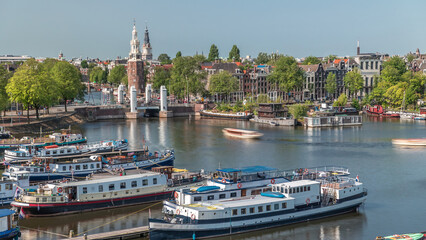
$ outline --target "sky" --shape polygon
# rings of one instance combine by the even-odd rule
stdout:
[[[220,57],[226,57],[234,44],[240,49],[241,56],[257,56],[259,52],[277,52],[296,57],[337,55],[342,56],[356,55],[356,43],[360,41],[361,52],[376,52],[402,55],[419,48],[421,52],[426,52],[426,13],[426,1],[422,0],[403,1],[399,0],[361,0],[353,1],[331,0],[256,0],[167,0],[126,0],[122,1],[112,0],[14,0],[0,2],[0,54],[28,55],[35,57],[57,57],[61,50],[67,59],[74,57],[114,59],[118,56],[127,57],[129,52],[132,27],[135,18],[139,37],[142,44],[145,25],[148,26],[154,58],[164,52],[173,58],[179,50],[184,55],[193,55],[197,53],[207,55],[212,44],[218,45]]]

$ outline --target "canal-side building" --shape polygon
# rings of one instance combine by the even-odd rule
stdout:
[[[303,99],[304,101],[308,100],[321,101],[326,99],[326,95],[325,86],[327,74],[323,67],[322,63],[317,64],[307,65],[299,65],[299,67],[303,69],[305,73],[305,81],[303,85]]]
[[[135,24],[133,25],[132,38],[130,44],[131,49],[129,54],[129,58],[127,63],[128,85],[128,89],[131,89],[132,86],[134,86],[138,95],[143,95],[145,88],[144,90],[145,83],[143,74],[144,68],[144,64],[142,60],[142,54],[140,50],[140,42],[138,39],[137,32]]]

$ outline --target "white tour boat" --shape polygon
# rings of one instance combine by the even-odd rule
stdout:
[[[263,136],[263,134],[256,131],[247,130],[230,128],[224,128],[222,131],[224,134],[226,136],[238,138],[247,139],[252,139],[259,138]]]
[[[22,188],[30,187],[29,186],[29,172],[25,171],[16,171],[9,177],[11,178],[1,178],[0,183],[0,206],[3,206],[9,204],[13,201],[15,196],[19,190],[16,190],[18,186]]]

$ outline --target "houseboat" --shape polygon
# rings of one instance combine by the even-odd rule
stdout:
[[[5,150],[4,157],[5,161],[11,163],[16,161],[29,160],[35,157],[50,157],[73,156],[85,154],[91,154],[103,152],[107,152],[123,150],[127,150],[128,144],[127,139],[123,140],[113,140],[97,142],[81,145],[74,145],[62,146],[54,145],[46,146],[42,148],[33,148],[29,146],[22,146],[17,150]]]
[[[276,227],[328,217],[357,210],[359,206],[365,202],[367,195],[367,190],[363,188],[363,184],[355,179],[342,177],[320,181],[308,180],[293,181],[271,185],[271,191],[253,196],[239,197],[222,200],[205,201],[189,205],[179,205],[174,215],[165,214],[163,219],[149,219],[150,239],[196,239],[223,236]]]
[[[29,172],[25,171],[16,171],[8,178],[2,177],[0,181],[0,206],[8,205],[9,204],[13,201],[15,196],[17,192],[17,187],[26,188],[30,186],[29,181]]]
[[[52,134],[47,137],[36,138],[24,137],[21,139],[4,139],[0,140],[0,149],[18,148],[22,145],[29,146],[27,147],[37,148],[52,145],[56,145],[60,146],[65,145],[69,145],[83,143],[88,140],[80,134],[71,134],[65,131],[66,132]]]
[[[367,115],[374,116],[376,116],[388,118],[400,118],[400,113],[396,112],[386,111],[384,110],[383,106],[379,105],[374,105],[376,106],[365,106],[364,111]]]
[[[19,227],[14,224],[13,221],[13,216],[15,213],[15,211],[8,209],[0,209],[0,239],[18,239],[21,235]]]
[[[343,115],[339,115],[337,116],[315,117],[305,117],[304,119],[304,123],[306,127],[314,128],[319,127],[331,127],[350,126],[357,126],[362,125],[362,116],[357,116],[353,115],[349,116]]]
[[[263,134],[256,131],[247,130],[230,128],[225,128],[221,131],[223,132],[225,136],[237,138],[246,139],[254,139],[259,138],[263,136]]]
[[[248,112],[227,113],[215,112],[211,111],[201,110],[200,112],[200,116],[210,118],[233,119],[231,120],[248,120],[253,117],[253,114]]]

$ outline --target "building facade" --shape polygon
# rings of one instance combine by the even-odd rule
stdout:
[[[127,63],[128,85],[128,89],[131,89],[132,86],[134,86],[138,95],[142,95],[145,91],[144,86],[145,88],[144,71],[144,64],[142,60],[142,54],[140,50],[140,42],[138,39],[136,28],[134,23],[132,34],[132,38],[130,44],[131,49],[129,54],[129,58]]]

